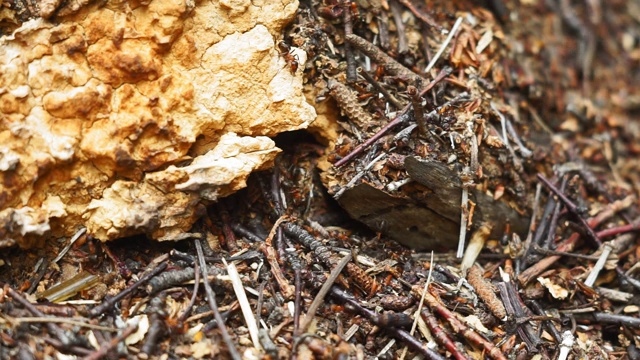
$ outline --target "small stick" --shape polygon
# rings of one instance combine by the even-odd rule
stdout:
[[[614,314],[598,312],[594,312],[593,316],[596,322],[603,324],[612,324],[629,327],[636,328],[640,328],[640,318],[630,316]]]
[[[456,34],[462,22],[463,18],[459,17],[454,24],[452,28],[444,42],[441,46],[438,51],[427,66],[424,72],[427,73],[431,70],[442,54],[450,42]]]
[[[150,280],[155,276],[165,270],[168,266],[166,262],[163,262],[157,266],[143,276],[136,282],[127,288],[116,295],[107,299],[101,304],[97,306],[92,309],[88,312],[89,317],[95,317],[101,315],[116,304],[118,302],[135,291],[137,288],[146,283]]]
[[[366,71],[361,67],[356,68],[358,74],[362,76],[368,82],[390,102],[391,102],[396,109],[402,109],[403,105],[396,97],[391,94],[377,81]]]
[[[566,360],[570,352],[575,340],[573,335],[571,331],[568,330],[562,333],[562,341],[560,345],[560,351],[557,359],[560,360]]]
[[[562,340],[561,335],[551,321],[547,320],[542,320],[542,322],[557,342],[560,343]],[[530,300],[528,303],[530,304],[534,311],[536,313],[541,316],[547,316],[547,315],[542,307],[538,302],[534,300]]]
[[[181,324],[185,322],[191,312],[196,300],[198,291],[199,290],[200,274],[198,262],[195,262],[194,265],[195,282],[194,284],[192,296],[188,305],[185,310],[178,319],[178,323]]]
[[[636,221],[636,222],[626,225],[611,228],[600,231],[596,233],[597,237],[600,238],[620,235],[626,233],[640,230],[640,222]]]
[[[309,326],[313,320],[316,312],[320,306],[324,301],[325,297],[346,265],[351,261],[352,255],[349,253],[341,259],[332,271],[330,275],[324,283],[316,296],[310,306],[298,330],[298,335],[306,332]]]
[[[418,18],[429,26],[434,28],[438,31],[442,31],[443,29],[435,20],[428,15],[423,13],[417,9],[413,3],[409,0],[396,0],[400,3],[406,7]]]
[[[462,258],[465,252],[465,244],[468,222],[469,209],[468,206],[469,203],[468,198],[468,187],[463,185],[462,190],[461,201],[460,210],[461,208],[459,239],[456,256],[458,258]]]
[[[596,280],[600,272],[604,267],[606,262],[613,249],[608,243],[603,246],[602,252],[596,263],[592,269],[584,283],[587,286],[592,287]]]
[[[389,74],[408,78],[415,84],[419,84],[422,80],[421,76],[413,72],[382,51],[374,45],[363,38],[353,34],[345,35],[345,39],[347,42],[372,59],[379,65],[384,66],[385,69]]]
[[[396,26],[396,31],[398,40],[398,44],[397,53],[402,54],[406,53],[409,49],[408,44],[405,27],[402,19],[402,15],[400,5],[393,0],[389,5],[391,10],[393,19]]]
[[[166,300],[166,292],[161,292],[160,294],[152,299],[148,308],[147,309],[147,313],[151,313],[149,317],[150,319],[150,326],[141,350],[141,355],[148,357],[154,353],[156,349],[158,339],[165,333],[166,329],[165,321],[167,316],[165,309],[163,307]]]
[[[208,301],[214,315],[218,327],[232,359],[237,360],[243,359],[235,347],[231,338],[227,330],[221,315],[219,311],[215,297],[215,293],[207,279],[207,275],[206,271],[207,267],[204,257],[203,249],[199,239],[194,240],[201,272],[204,279],[204,286]]]
[[[84,360],[97,360],[101,359],[107,355],[110,351],[123,341],[130,335],[136,331],[138,326],[137,324],[133,324],[124,329],[120,334],[109,341],[109,343],[102,345],[98,350],[87,356],[82,359]]]
[[[232,253],[237,251],[238,247],[236,240],[235,235],[230,224],[231,223],[230,219],[230,215],[226,207],[222,201],[218,201],[217,205],[217,209],[219,214],[222,221],[222,229],[227,246],[228,250]]]
[[[345,55],[347,63],[346,76],[348,83],[353,83],[357,81],[356,64],[355,57],[351,48],[351,45],[347,42],[345,42]],[[342,6],[346,7],[343,12],[344,32],[346,36],[353,34],[353,27],[351,10],[349,8],[350,0],[342,0]]]
[[[408,112],[411,108],[411,104],[407,104],[397,116],[370,138],[358,146],[351,152],[334,164],[335,167],[341,167],[350,161],[368,147],[384,136],[389,131],[396,126],[409,118]],[[430,83],[421,91],[420,96],[423,96],[447,76],[451,73],[451,68],[446,67],[442,70],[431,83]]]
[[[418,95],[418,91],[416,87],[412,86],[407,86],[407,93],[410,97],[414,112],[414,117],[416,122],[418,126],[420,135],[426,138],[430,136],[424,116],[424,109],[422,105],[422,98]]]
[[[495,360],[508,360],[498,347],[473,330],[468,327],[461,321],[447,308],[443,305],[436,295],[429,292],[425,295],[425,300],[433,312],[439,315],[443,318],[447,320],[455,332],[460,334],[471,343],[483,349],[489,357]],[[418,296],[420,286],[415,286],[413,292],[415,296]]]
[[[537,174],[538,179],[542,181],[547,188],[551,191],[564,203],[568,210],[578,217],[586,232],[588,236],[597,246],[601,246],[602,242],[591,226],[589,224],[586,219],[583,218],[578,210],[577,206],[561,191],[556,187],[540,173]]]
[[[450,352],[452,357],[458,360],[470,360],[472,357],[467,356],[464,351],[459,344],[454,342],[449,335],[445,332],[443,327],[439,324],[432,313],[427,308],[423,308],[420,314],[427,325],[437,343],[444,347],[446,350]]]
[[[380,11],[380,9],[377,9],[378,13],[379,13],[378,20],[379,35],[380,47],[385,50],[389,49],[390,45],[389,31],[388,20],[388,15],[386,11]]]
[[[238,301],[253,344],[256,349],[260,351],[262,348],[259,339],[259,330],[258,325],[252,311],[238,271],[234,263],[227,263],[223,258],[223,262],[227,269],[236,297]]]
[[[557,230],[557,227],[560,215],[561,204],[560,202],[556,202],[549,225],[549,230],[546,238],[541,247],[548,249],[551,245],[554,242]],[[563,191],[566,189],[567,179],[566,177],[563,177],[560,190]]]
[[[278,228],[282,222],[288,219],[287,215],[283,215],[275,222],[269,234],[262,247],[264,253],[271,268],[272,273],[281,290],[282,294],[285,299],[291,299],[295,293],[294,291],[282,273],[276,254],[276,252],[272,244],[272,240]]]

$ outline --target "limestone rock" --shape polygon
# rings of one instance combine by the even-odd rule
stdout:
[[[307,127],[315,119],[315,110],[304,100],[300,70],[293,74],[274,45],[282,30],[295,14],[298,1],[218,1],[210,2],[176,1],[122,2],[113,0],[82,6],[82,1],[73,11],[51,10],[58,2],[49,2],[45,12],[51,21],[39,18],[26,22],[11,34],[0,38],[0,222],[0,239],[11,239],[26,247],[50,237],[72,235],[80,226],[86,226],[91,234],[102,240],[143,233],[157,239],[178,239],[198,217],[198,203],[202,200],[214,200],[240,189],[250,172],[270,166],[278,150],[268,137],[283,132]]]

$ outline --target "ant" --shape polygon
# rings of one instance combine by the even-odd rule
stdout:
[[[277,45],[281,56],[282,56],[290,67],[291,72],[294,76],[297,71],[299,66],[299,59],[297,55],[293,53],[291,47],[287,43],[283,41],[279,41]]]

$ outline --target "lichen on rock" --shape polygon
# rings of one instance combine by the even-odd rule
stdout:
[[[37,18],[24,23],[11,34],[0,38],[0,169],[3,178],[0,188],[0,236],[26,247],[50,237],[68,236],[84,225],[97,239],[108,240],[135,234],[145,234],[160,240],[178,239],[198,218],[198,204],[203,200],[214,200],[238,190],[252,171],[270,166],[278,150],[269,138],[283,132],[307,127],[315,119],[315,112],[302,95],[301,72],[292,73],[274,45],[282,30],[295,14],[298,1],[220,1],[208,2],[178,1],[120,2],[116,0],[87,5],[72,12],[45,10],[50,19]],[[59,202],[50,201],[54,194]]]

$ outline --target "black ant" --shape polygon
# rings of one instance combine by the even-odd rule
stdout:
[[[281,56],[282,56],[290,67],[291,72],[294,76],[297,71],[299,66],[299,59],[297,55],[293,53],[291,47],[287,43],[283,41],[279,41],[277,45]]]

